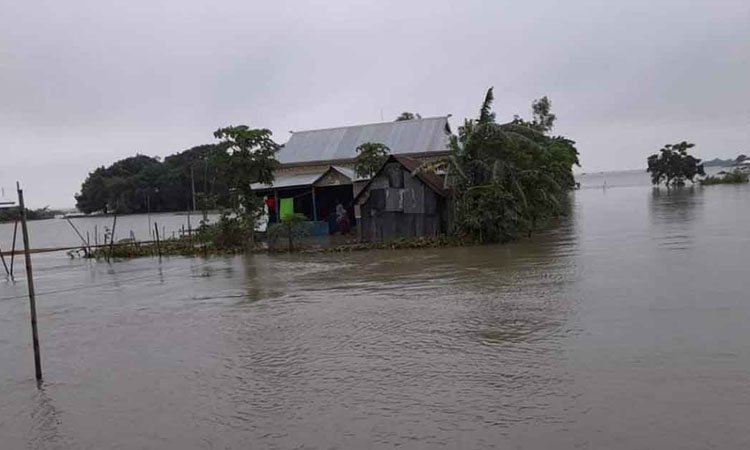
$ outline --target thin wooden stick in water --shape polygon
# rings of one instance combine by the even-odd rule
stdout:
[[[17,219],[14,223],[14,228],[12,244],[12,249],[10,267],[10,272],[11,280],[15,279],[14,278],[14,270],[13,272],[14,265],[15,253],[18,224],[18,220]]]
[[[113,247],[114,243],[116,226],[117,220],[117,216],[115,213],[113,220],[113,224],[111,236],[110,241],[110,247],[109,251],[110,255],[111,256],[113,252]]]
[[[84,246],[84,250],[88,256],[89,252],[90,254],[90,245],[75,226],[70,219],[70,218],[66,217],[67,222],[71,225],[75,232],[81,240]]]
[[[158,255],[161,259],[162,255],[162,254],[160,246],[160,239],[158,225],[155,221],[154,224],[155,234],[157,247]]]
[[[10,271],[8,266],[6,263],[4,255],[1,248],[0,249],[0,258],[1,260],[7,275],[10,276]]]

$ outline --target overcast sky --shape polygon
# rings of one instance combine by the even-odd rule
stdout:
[[[110,0],[0,1],[0,185],[9,190],[17,179],[24,184],[30,206],[73,206],[73,196],[90,170],[138,152],[161,157],[213,140],[212,132],[221,125],[240,124],[271,128],[278,143],[287,141],[288,131],[346,125],[392,119],[402,111],[416,111],[425,116],[451,114],[454,128],[467,116],[475,116],[487,87],[494,86],[498,119],[528,114],[531,100],[547,94],[559,119],[555,131],[578,141],[584,171],[642,168],[646,156],[665,144],[685,139],[697,143],[696,153],[703,158],[727,157],[750,151],[750,0],[510,1],[428,1],[352,0],[288,1]]]

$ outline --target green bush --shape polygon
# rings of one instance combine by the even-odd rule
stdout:
[[[703,185],[728,184],[739,184],[746,183],[750,180],[750,176],[748,173],[737,170],[732,170],[734,171],[720,173],[716,176],[709,176],[699,182]]]
[[[281,238],[286,239],[287,243],[287,248],[290,252],[295,250],[295,242],[302,238],[311,234],[312,230],[312,224],[304,214],[295,213],[295,214],[282,218],[281,223],[273,224],[269,225],[267,231],[267,236],[269,247],[274,249],[278,248],[278,243]]]
[[[195,239],[198,243],[211,246],[218,249],[245,248],[252,244],[254,233],[254,224],[245,215],[236,215],[224,211],[216,224],[207,224],[203,223],[196,232]]]

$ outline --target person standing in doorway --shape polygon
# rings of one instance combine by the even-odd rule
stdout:
[[[339,202],[337,202],[336,210],[337,224],[338,229],[343,236],[349,233],[350,227],[348,213],[344,206]]]

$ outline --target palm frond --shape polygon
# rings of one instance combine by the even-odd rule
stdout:
[[[480,115],[478,121],[480,123],[495,123],[495,114],[492,110],[492,104],[494,100],[493,87],[490,87],[487,92],[484,101],[480,110]]]

